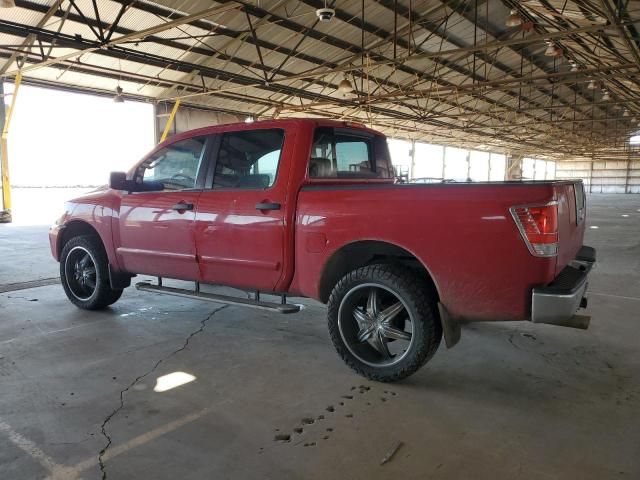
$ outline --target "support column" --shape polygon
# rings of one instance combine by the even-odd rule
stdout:
[[[592,193],[593,191],[593,187],[592,189],[593,183],[593,174],[594,166],[595,154],[592,154],[592,158],[590,164],[589,189],[589,193]]]
[[[2,193],[2,209],[0,209],[0,223],[9,223],[12,221],[11,210],[11,195],[9,171],[8,146],[8,136],[10,123],[22,77],[19,71],[15,78],[14,88],[10,105],[7,111],[5,107],[5,102],[4,85],[0,77],[0,130],[1,134],[0,143],[0,166]]]
[[[625,180],[624,193],[630,193],[630,181],[631,163],[632,159],[631,158],[631,152],[629,151],[628,153]]]
[[[467,176],[466,181],[468,182],[472,182],[470,174],[471,172],[471,162],[470,157],[471,151],[469,150],[467,150],[466,160],[467,168]]]
[[[409,175],[409,181],[413,180],[415,177],[415,155],[416,141],[412,139],[411,144],[410,166]]]
[[[166,124],[163,132],[160,138],[159,143],[161,143],[165,141],[173,125],[175,117],[181,102],[179,98],[175,103],[172,109]]]
[[[0,164],[1,183],[0,186],[2,190],[2,201],[0,211],[0,223],[7,223],[11,222],[10,203],[10,193],[8,173],[8,156],[6,147],[7,143],[2,135],[0,146],[0,153],[1,157]],[[0,132],[4,131],[6,112],[4,92],[4,84],[1,78],[0,81]]]
[[[159,102],[155,101],[154,101],[153,105],[154,123],[154,144],[157,144],[160,137],[160,126],[159,122],[160,114]]]
[[[522,180],[522,168],[523,158],[521,155],[517,155],[509,154],[506,159],[507,164],[506,165],[505,180]]]
[[[442,150],[442,177],[443,181],[445,179],[446,161],[446,152],[447,146],[445,145]]]

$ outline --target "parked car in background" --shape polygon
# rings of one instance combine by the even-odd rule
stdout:
[[[418,178],[414,178],[410,180],[410,183],[420,183],[424,184],[439,183],[449,183],[456,182],[456,180],[452,179],[439,178],[435,177],[420,177]]]

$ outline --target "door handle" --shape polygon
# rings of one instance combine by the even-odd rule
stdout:
[[[179,211],[192,210],[195,208],[194,207],[193,203],[188,203],[180,202],[175,204],[171,207],[171,209]]]
[[[257,203],[255,207],[258,210],[265,211],[276,210],[280,210],[281,206],[281,204],[280,203],[270,202],[260,202],[262,203]]]

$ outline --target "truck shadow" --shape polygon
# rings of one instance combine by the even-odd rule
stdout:
[[[616,406],[640,398],[640,386],[633,376],[633,367],[621,353],[614,350],[613,346],[596,342],[593,337],[580,336],[580,332],[557,333],[550,329],[516,323],[504,324],[483,323],[463,326],[462,342],[449,352],[441,348],[432,361],[416,374],[402,382],[403,387],[418,391],[433,392],[459,398],[471,398],[480,401],[513,405],[515,401],[524,404],[548,405],[551,400],[559,403],[550,405],[566,405],[564,401],[570,403],[572,408],[604,402],[613,402]]]

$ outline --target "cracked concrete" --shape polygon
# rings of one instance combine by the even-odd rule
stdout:
[[[527,323],[494,323],[465,325],[460,344],[451,350],[441,348],[431,362],[414,376],[396,385],[375,384],[353,374],[339,359],[327,338],[325,308],[309,301],[301,314],[285,316],[232,307],[212,315],[212,304],[127,290],[119,302],[103,312],[81,312],[67,301],[59,284],[0,294],[0,478],[15,480],[49,479],[64,480],[103,478],[98,451],[109,479],[308,479],[347,478],[356,480],[392,478],[423,479],[633,479],[640,478],[640,353],[637,342],[640,332],[640,202],[639,196],[589,196],[590,224],[600,227],[587,232],[587,242],[598,249],[599,262],[591,277],[590,314],[594,317],[588,332]],[[39,272],[37,262],[28,263],[32,278],[10,266],[0,255],[0,284],[49,277],[50,263]],[[17,242],[30,243],[25,255],[49,260],[44,228],[33,228]],[[176,372],[190,373],[196,380],[164,392],[153,391],[158,378]],[[11,252],[11,262],[20,260],[20,253],[11,249],[12,236],[21,234],[19,227],[0,227],[0,247]],[[378,464],[399,441],[404,444],[387,464]],[[276,435],[289,436],[290,441],[275,441]]]
[[[199,328],[188,335],[181,347],[162,358],[155,363],[152,368],[143,374],[135,378],[125,389],[121,390],[119,394],[120,402],[119,406],[107,416],[101,426],[101,432],[107,441],[107,443],[99,453],[98,460],[103,480],[106,480],[107,476],[106,468],[103,459],[107,449],[111,446],[112,440],[106,430],[107,425],[113,417],[119,413],[124,407],[124,395],[141,380],[151,374],[165,361],[187,348],[191,339],[198,334],[204,331],[207,321],[211,319],[216,313],[228,307],[222,306],[215,309],[205,318],[201,322]]]

